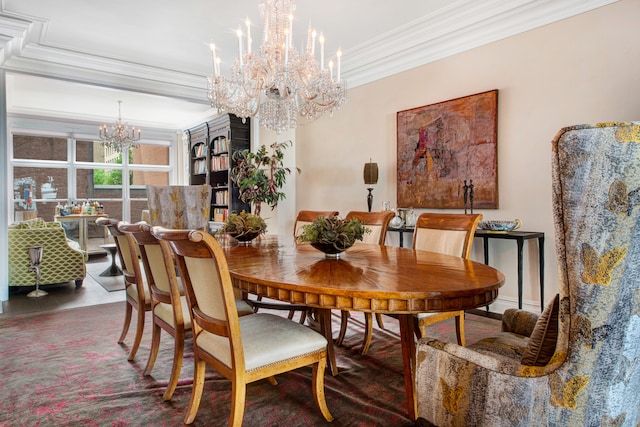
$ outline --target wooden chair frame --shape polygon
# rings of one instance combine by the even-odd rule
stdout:
[[[186,334],[191,330],[190,317],[185,318],[182,304],[182,300],[174,263],[172,257],[166,258],[161,250],[160,243],[151,233],[151,226],[145,222],[140,222],[135,224],[120,224],[119,230],[132,236],[137,246],[144,268],[151,296],[152,326],[152,341],[148,360],[143,375],[150,375],[157,357],[161,339],[161,330],[165,330],[174,340],[174,353],[171,374],[163,397],[165,401],[170,400],[177,386],[184,356],[184,342]],[[173,324],[168,323],[155,313],[155,308],[160,304],[169,304],[172,308]],[[169,289],[161,289],[158,285],[159,280],[165,281],[164,287]]]
[[[302,367],[311,365],[313,370],[313,395],[316,403],[327,421],[333,420],[326,404],[324,392],[324,372],[326,364],[326,348],[276,362],[248,371],[245,367],[244,353],[239,320],[235,304],[235,296],[224,252],[214,237],[205,232],[196,230],[171,230],[153,226],[152,233],[159,241],[166,258],[173,256],[180,272],[180,276],[193,322],[192,326],[194,338],[194,377],[192,395],[184,422],[188,425],[194,421],[201,399],[204,386],[206,365],[208,364],[232,382],[232,406],[229,426],[241,426],[244,412],[247,384],[262,379],[268,379],[275,383],[274,375]],[[194,289],[191,276],[197,277],[198,271],[192,270],[188,261],[195,259],[210,259],[211,271],[207,270],[207,276],[216,275],[221,290],[224,307],[224,320],[207,315],[208,307],[201,306]],[[231,361],[230,366],[198,346],[198,337],[203,331],[222,337],[228,337]]]
[[[417,243],[421,237],[421,233],[426,230],[451,231],[462,231],[466,232],[462,246],[459,253],[450,253],[450,255],[455,255],[463,258],[468,259],[470,255],[475,231],[479,222],[482,218],[482,214],[456,214],[434,213],[423,213],[418,218],[416,222],[412,247],[419,250],[431,250],[422,246]],[[416,317],[418,329],[421,338],[426,337],[426,327],[450,318],[456,318],[456,335],[458,344],[462,346],[466,346],[466,341],[464,333],[464,311],[454,311],[452,312],[431,313],[426,317]]]
[[[128,223],[112,218],[98,218],[95,223],[98,225],[106,226],[113,237],[117,248],[117,252],[122,266],[123,276],[125,283],[126,304],[125,305],[125,317],[122,331],[118,341],[119,345],[123,343],[128,332],[131,321],[133,309],[136,309],[137,315],[137,319],[136,330],[133,343],[128,356],[129,361],[134,359],[141,341],[144,328],[146,312],[151,310],[151,303],[147,298],[148,292],[145,292],[145,281],[138,260],[137,248],[132,236],[120,231],[119,227]]]
[[[351,211],[346,215],[345,219],[349,219],[356,218],[363,222],[366,226],[380,226],[381,230],[377,244],[381,245],[385,245],[386,235],[390,220],[394,217],[394,213],[390,211],[371,212]],[[368,352],[371,342],[373,325],[372,324],[372,313],[365,312],[365,335],[363,339],[363,344],[361,354],[364,355]],[[341,345],[345,337],[349,316],[349,310],[343,310],[341,313],[341,323],[339,335],[336,341],[336,345]],[[380,313],[376,313],[376,320],[379,327],[384,328],[382,316]]]

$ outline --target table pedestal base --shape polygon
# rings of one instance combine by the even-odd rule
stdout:
[[[104,244],[99,246],[106,250],[110,253],[112,262],[110,267],[105,270],[99,274],[102,278],[103,277],[119,276],[123,274],[122,270],[116,265],[116,259],[115,257],[117,252],[117,248],[115,244]]]

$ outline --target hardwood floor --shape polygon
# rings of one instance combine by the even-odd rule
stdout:
[[[108,292],[87,274],[82,287],[76,288],[73,282],[61,285],[52,285],[42,288],[47,291],[48,295],[37,298],[27,297],[27,293],[33,289],[21,290],[10,289],[9,300],[2,302],[2,309],[0,316],[12,316],[24,314],[59,310],[122,301],[126,300],[124,291]],[[109,256],[92,256],[87,263],[96,264],[94,263],[104,264],[105,270],[111,263]]]

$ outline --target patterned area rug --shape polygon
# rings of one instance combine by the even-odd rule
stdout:
[[[178,388],[171,402],[162,402],[162,396],[170,371],[172,356],[172,340],[163,332],[160,351],[152,376],[143,376],[150,343],[149,317],[141,346],[133,363],[126,360],[135,325],[131,327],[124,346],[116,343],[121,330],[124,313],[123,302],[33,315],[0,318],[0,426],[177,426],[183,426],[183,417],[190,398],[193,357],[191,341],[187,339],[185,359]],[[385,330],[374,327],[372,346],[366,356],[360,355],[364,318],[358,313],[353,313],[343,346],[336,348],[340,374],[333,378],[327,371],[325,388],[327,404],[335,419],[332,426],[414,426],[407,417],[398,327],[396,319],[385,317]],[[272,386],[265,380],[248,385],[244,421],[245,426],[316,426],[327,425],[315,405],[311,393],[311,369],[301,369],[277,376],[278,386]],[[193,426],[227,426],[230,410],[231,383],[208,367],[208,375],[202,401]],[[471,342],[494,333],[500,329],[500,321],[467,314],[466,327],[467,341]],[[453,320],[430,327],[430,335],[452,341],[456,340]],[[335,312],[333,318],[334,336],[339,328],[339,314]]]

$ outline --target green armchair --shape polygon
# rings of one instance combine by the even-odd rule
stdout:
[[[640,122],[573,126],[561,130],[552,143],[553,189],[553,208],[559,272],[559,293],[538,318],[521,311],[505,311],[503,331],[466,348],[428,338],[420,340],[417,347],[416,389],[418,416],[436,426],[636,426],[640,424],[640,230]]]
[[[9,269],[9,286],[33,286],[35,282],[35,274],[29,270],[30,264],[28,249],[34,246],[43,246],[43,255],[40,267],[41,276],[40,285],[62,283],[74,280],[76,287],[81,287],[86,274],[85,263],[87,255],[84,251],[80,250],[78,244],[66,238],[65,232],[60,223],[56,222],[45,222],[41,217],[11,224],[8,229]]]

